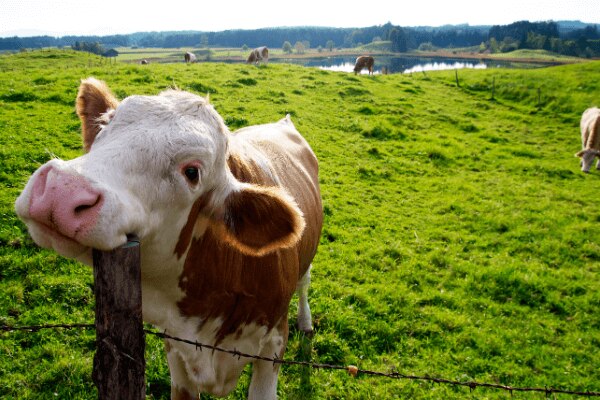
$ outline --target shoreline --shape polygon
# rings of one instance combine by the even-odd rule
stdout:
[[[404,53],[382,52],[375,52],[369,51],[361,52],[349,49],[348,51],[336,51],[306,52],[302,54],[290,54],[274,53],[268,58],[277,60],[286,59],[300,60],[303,59],[312,59],[338,57],[357,57],[361,55],[369,55],[375,57],[438,58],[474,60],[499,61],[526,63],[543,64],[548,66],[581,63],[593,61],[597,61],[599,59],[587,59],[561,56],[553,57],[533,57],[503,56],[502,53],[496,54],[454,51],[444,50],[421,52],[408,52]],[[244,56],[213,56],[212,61],[236,61],[245,62]]]

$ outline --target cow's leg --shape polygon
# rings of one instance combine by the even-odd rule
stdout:
[[[277,399],[277,384],[280,365],[272,362],[257,360],[253,362],[252,374],[248,396],[248,400],[273,400]],[[280,322],[275,329],[277,329],[270,341],[266,343],[259,356],[273,358],[275,354],[279,359],[283,358],[289,332],[287,318],[287,314],[282,317]]]
[[[600,170],[600,158],[597,162],[596,167],[597,170]]]
[[[171,400],[194,400],[198,399],[198,395],[189,390],[193,385],[188,378],[184,363],[177,351],[170,346],[169,342],[165,340],[165,347],[167,354],[167,359],[169,367],[171,380]]]
[[[310,333],[313,331],[312,322],[312,318],[310,309],[308,301],[308,290],[310,285],[311,277],[310,273],[312,266],[312,264],[304,275],[298,282],[296,291],[298,295],[299,300],[298,307],[298,328],[302,331],[306,333]]]

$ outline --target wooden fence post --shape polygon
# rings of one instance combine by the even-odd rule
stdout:
[[[96,316],[95,320],[96,334],[96,353],[94,358],[93,379],[98,389],[98,400],[145,400],[145,361],[144,357],[145,343],[142,316],[141,279],[139,239],[131,237],[126,245],[109,252],[93,250],[94,280],[94,288],[96,303]]]

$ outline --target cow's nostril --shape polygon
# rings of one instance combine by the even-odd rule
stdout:
[[[84,211],[94,206],[86,205],[79,205],[81,206],[77,206],[74,210],[75,214],[79,214]]]
[[[88,199],[81,204],[77,205],[74,209],[74,215],[78,215],[90,209],[93,209],[97,207],[101,201],[102,196],[98,195],[98,196],[92,199]]]

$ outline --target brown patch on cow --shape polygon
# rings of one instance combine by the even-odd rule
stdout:
[[[227,160],[227,164],[234,177],[240,182],[258,184],[266,186],[275,186],[276,183],[269,174],[260,167],[258,165],[254,160],[242,158],[240,155],[234,154],[230,154]]]
[[[83,145],[86,152],[90,151],[92,144],[101,128],[99,121],[100,117],[108,111],[117,107],[119,103],[108,87],[105,83],[94,78],[89,78],[82,81],[79,90],[76,101],[76,111],[82,123],[82,135]]]
[[[205,209],[209,202],[213,192],[209,192],[199,198],[198,198],[192,206],[185,225],[181,231],[173,253],[176,254],[178,259],[184,255],[190,243],[193,234],[194,228],[201,212]]]
[[[221,240],[237,248],[248,255],[261,256],[279,248],[286,248],[295,245],[300,238],[305,225],[301,212],[290,197],[284,194],[279,188],[271,187],[250,186],[241,191],[230,194],[226,200],[222,220],[214,226],[214,230]]]
[[[221,318],[222,322],[216,335],[216,343],[222,341],[226,336],[235,334],[241,326],[254,322],[272,329],[281,316],[287,314],[288,305],[299,278],[299,260],[296,248],[279,250],[261,257],[247,256],[235,248],[223,243],[210,225],[200,239],[193,239],[184,266],[184,272],[178,285],[186,295],[178,304],[181,313],[187,317],[200,316],[206,320]]]

